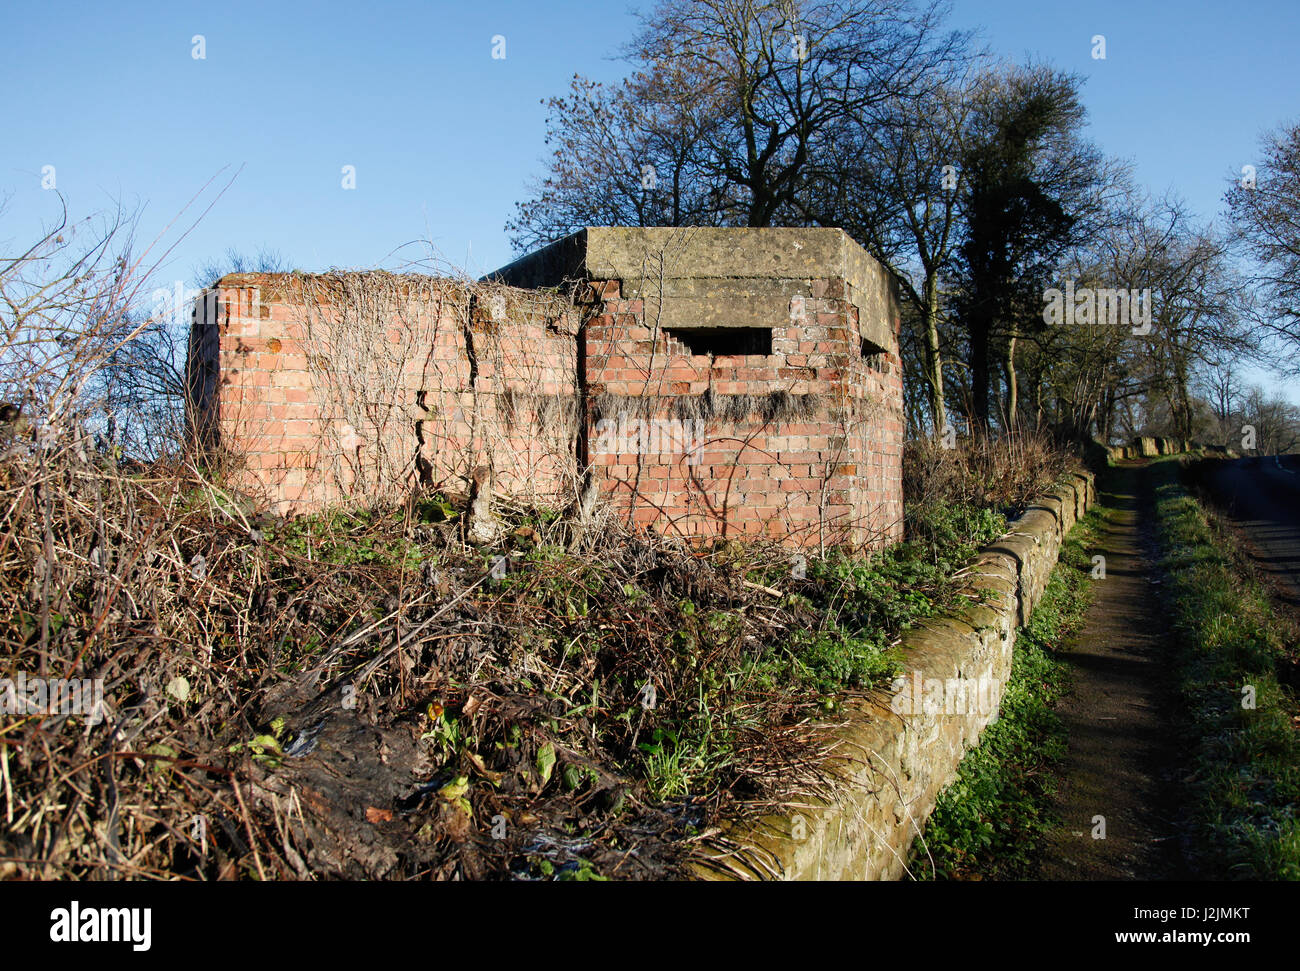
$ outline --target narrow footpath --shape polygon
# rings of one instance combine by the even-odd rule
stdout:
[[[1073,678],[1073,689],[1057,709],[1068,733],[1068,749],[1053,806],[1063,824],[1047,838],[1038,878],[1046,880],[1156,880],[1180,877],[1172,820],[1175,816],[1178,755],[1171,728],[1172,693],[1166,659],[1166,618],[1162,605],[1154,532],[1154,503],[1149,476],[1143,467],[1115,468],[1100,486],[1099,501],[1107,510],[1093,553],[1105,556],[1105,579],[1096,579],[1084,628],[1063,658]]]

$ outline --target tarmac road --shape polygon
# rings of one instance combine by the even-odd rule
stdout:
[[[1266,456],[1227,461],[1208,461],[1201,467],[1202,480],[1208,492],[1242,538],[1247,549],[1280,596],[1293,606],[1300,607],[1300,460],[1295,456]]]

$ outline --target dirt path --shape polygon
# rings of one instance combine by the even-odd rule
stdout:
[[[1170,687],[1166,679],[1165,646],[1166,631],[1154,554],[1153,512],[1148,476],[1142,468],[1121,468],[1102,484],[1100,502],[1109,509],[1094,550],[1106,556],[1106,579],[1096,581],[1084,628],[1066,656],[1074,687],[1058,709],[1068,732],[1068,750],[1054,807],[1063,823],[1049,838],[1041,860],[1041,880],[1150,880],[1176,877],[1176,842],[1172,837],[1177,753],[1169,727]],[[1097,815],[1105,818],[1105,838],[1094,838]]]

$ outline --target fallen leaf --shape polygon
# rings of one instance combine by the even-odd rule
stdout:
[[[439,789],[438,793],[440,797],[449,802],[453,802],[460,799],[469,789],[468,777],[464,776],[459,776]]]
[[[391,822],[393,819],[393,814],[391,810],[382,809],[375,807],[368,807],[366,810],[366,818],[370,823],[375,824],[382,822]]]
[[[462,798],[453,802],[448,802],[441,805],[438,818],[443,833],[449,838],[458,843],[466,842],[470,838],[472,822],[472,812],[468,804]]]
[[[536,764],[543,786],[549,781],[556,761],[555,749],[551,742],[547,742],[537,751]]]
[[[475,752],[467,752],[467,757],[476,770],[486,779],[494,785],[498,785],[503,777],[503,773],[489,770],[486,766],[482,758]]]

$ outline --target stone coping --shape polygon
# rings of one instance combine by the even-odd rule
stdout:
[[[898,879],[906,875],[909,850],[933,810],[939,793],[954,779],[962,758],[994,719],[1011,666],[1015,634],[1041,599],[1063,540],[1096,500],[1095,480],[1092,474],[1076,473],[1027,509],[1001,538],[981,550],[961,574],[967,581],[960,593],[971,602],[947,615],[929,619],[903,637],[905,674],[888,688],[850,702],[830,729],[829,769],[837,791],[832,799],[811,798],[787,812],[731,822],[692,865],[700,879]],[[987,686],[989,704],[955,705],[956,711],[931,710],[919,688],[938,684]]]

